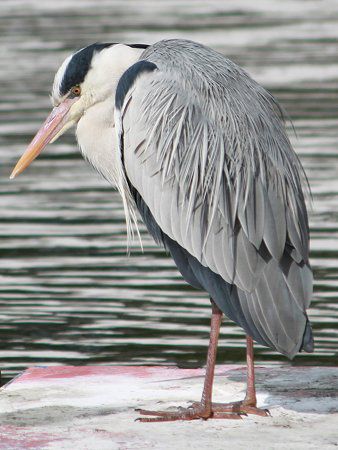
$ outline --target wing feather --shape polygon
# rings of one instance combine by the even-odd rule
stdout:
[[[302,334],[306,323],[305,308],[309,305],[312,289],[312,276],[308,260],[308,223],[301,183],[302,169],[287,137],[273,98],[233,63],[210,49],[194,44],[192,57],[184,53],[184,66],[180,52],[186,50],[186,41],[165,41],[150,47],[141,56],[157,66],[157,70],[140,76],[136,81],[123,115],[124,163],[126,174],[131,184],[141,195],[162,231],[200,262],[238,289],[238,306],[251,324],[255,324],[267,343],[287,354],[294,354],[296,347],[300,348]],[[202,74],[195,71],[197,58],[208,62],[209,69]]]

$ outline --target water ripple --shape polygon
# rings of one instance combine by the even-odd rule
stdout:
[[[316,352],[311,355],[300,354],[295,364],[338,364],[338,221],[337,94],[338,66],[336,56],[338,37],[338,7],[335,1],[308,1],[305,9],[302,1],[212,1],[206,2],[168,1],[154,2],[118,1],[84,2],[77,9],[71,1],[46,2],[13,0],[1,3],[0,34],[2,63],[0,73],[0,147],[1,151],[0,204],[1,210],[0,237],[1,264],[0,275],[0,351],[5,379],[30,365],[81,364],[175,364],[193,366],[204,364],[208,335],[210,307],[205,295],[185,285],[171,260],[156,246],[142,226],[141,231],[145,253],[135,244],[130,258],[125,257],[126,239],[122,206],[118,196],[81,158],[70,134],[50,148],[16,182],[9,182],[8,174],[50,108],[48,95],[55,70],[70,50],[96,41],[153,42],[162,38],[181,37],[197,40],[218,49],[242,65],[277,96],[292,120],[296,133],[289,127],[292,141],[305,167],[312,189],[313,201],[310,213],[312,263],[315,275],[315,293],[310,314],[316,338]],[[219,362],[244,362],[244,333],[226,318],[222,329]],[[257,346],[257,361],[273,363],[287,360],[268,349]]]

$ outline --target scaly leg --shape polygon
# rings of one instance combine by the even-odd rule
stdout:
[[[214,411],[212,407],[212,391],[216,358],[217,348],[219,333],[222,317],[222,312],[217,306],[211,298],[212,313],[211,322],[210,341],[208,351],[206,372],[201,402],[195,403],[191,406],[187,408],[179,408],[175,411],[153,411],[140,409],[139,411],[141,415],[154,416],[152,417],[143,417],[136,420],[144,422],[157,422],[183,420],[190,420],[214,418],[231,419],[240,419],[241,417],[237,412],[233,413],[232,412]]]
[[[253,414],[262,416],[266,416],[270,414],[268,410],[266,409],[257,408],[256,392],[255,387],[254,357],[253,346],[253,339],[249,336],[246,337],[247,343],[247,350],[246,354],[247,364],[247,386],[246,395],[243,401],[236,402],[230,403],[212,403],[212,410],[215,412],[232,412],[232,413],[236,412],[240,414]]]

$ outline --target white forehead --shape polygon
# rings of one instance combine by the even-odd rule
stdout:
[[[59,99],[61,94],[60,93],[60,89],[62,81],[68,65],[73,56],[73,54],[67,57],[59,68],[55,75],[53,84],[52,93],[52,100],[56,103]]]

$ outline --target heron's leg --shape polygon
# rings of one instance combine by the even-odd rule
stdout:
[[[211,322],[210,338],[208,350],[206,372],[201,401],[195,403],[191,406],[187,408],[179,408],[175,411],[160,411],[138,410],[141,414],[154,417],[139,418],[138,421],[145,422],[157,422],[183,420],[190,420],[214,418],[231,419],[241,419],[240,415],[236,412],[232,414],[232,411],[213,411],[212,404],[212,392],[216,359],[218,340],[222,316],[222,312],[217,306],[211,298],[212,313]]]
[[[254,357],[253,344],[253,338],[247,335],[246,339],[247,347],[246,351],[247,371],[247,385],[246,394],[244,400],[242,401],[230,403],[212,403],[212,409],[215,413],[218,412],[235,412],[247,414],[253,414],[258,415],[265,416],[269,415],[269,411],[265,409],[257,408],[256,392],[255,385]]]
[[[255,384],[254,356],[254,352],[253,341],[252,337],[246,335],[246,342],[247,348],[246,352],[247,372],[247,386],[245,399],[243,400],[243,404],[250,406],[256,406],[257,404]]]
[[[212,391],[213,387],[216,359],[218,342],[220,329],[222,318],[223,313],[217,306],[211,298],[212,315],[211,320],[211,324],[209,344],[207,356],[206,375],[205,373],[204,385],[201,400],[201,404],[205,408],[205,412],[209,417],[211,413]]]

